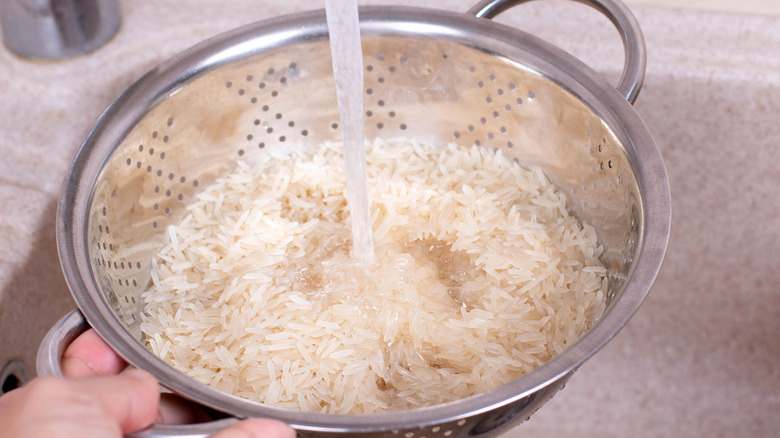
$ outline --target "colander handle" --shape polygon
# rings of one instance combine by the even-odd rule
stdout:
[[[38,349],[36,361],[36,367],[37,375],[41,376],[46,375],[58,376],[63,377],[61,365],[61,360],[66,349],[77,337],[89,329],[89,325],[84,317],[79,310],[73,310],[58,321],[48,332],[43,339]]]
[[[641,29],[636,19],[627,6],[618,0],[573,0],[587,5],[595,9],[607,17],[618,30],[622,39],[625,53],[625,57],[622,75],[616,88],[629,102],[633,104],[638,95],[644,80],[646,65],[646,47]],[[467,12],[479,18],[491,19],[508,9],[531,0],[482,0]]]
[[[49,331],[44,338],[39,348],[36,361],[36,369],[39,376],[46,375],[63,376],[61,362],[65,349],[79,336],[91,327],[79,310],[73,310],[58,321]],[[186,425],[154,425],[144,430],[124,436],[126,438],[206,438],[228,427],[239,420],[235,418],[227,418],[203,423]]]

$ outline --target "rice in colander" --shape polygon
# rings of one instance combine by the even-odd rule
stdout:
[[[368,271],[351,261],[352,236],[345,192],[342,146],[328,142],[313,152],[288,153],[254,164],[239,163],[237,170],[201,192],[179,223],[167,228],[167,242],[154,261],[151,288],[144,294],[145,312],[142,327],[148,347],[169,364],[194,379],[228,393],[267,404],[307,412],[340,413],[371,413],[433,405],[463,398],[499,386],[533,370],[571,345],[599,318],[605,308],[606,270],[598,259],[601,250],[592,227],[581,223],[568,211],[565,198],[538,168],[527,169],[488,148],[452,146],[440,148],[418,143],[377,141],[366,149],[376,265]]]

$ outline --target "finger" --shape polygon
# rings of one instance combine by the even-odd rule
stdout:
[[[296,434],[294,430],[284,423],[276,420],[266,419],[246,419],[218,433],[211,436],[211,438],[295,438]]]
[[[77,387],[102,407],[106,414],[115,420],[120,427],[123,433],[135,432],[151,425],[156,418],[160,395],[158,383],[155,378],[145,371],[134,369],[130,369],[116,376],[97,377],[72,381]]]
[[[117,374],[127,366],[126,362],[119,357],[98,335],[93,329],[89,329],[74,340],[64,352],[61,366],[64,376],[72,378],[78,378],[94,376],[101,376]]]
[[[24,386],[2,397],[3,401],[10,398],[10,403],[0,405],[0,423],[3,437],[7,431],[13,437],[38,438],[59,436],[64,437],[116,437],[143,429],[151,424],[155,418],[159,396],[158,384],[146,371],[130,370],[117,376],[106,376],[78,379],[68,379],[49,376],[36,378]]]
[[[67,377],[77,378],[118,374],[121,370],[125,369],[127,365],[97,334],[93,329],[89,329],[73,341],[64,353],[62,363],[63,374]],[[185,401],[173,394],[162,394],[155,423],[168,424],[186,424],[202,422],[212,419],[204,411],[195,405]]]

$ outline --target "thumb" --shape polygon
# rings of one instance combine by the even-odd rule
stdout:
[[[151,425],[156,417],[160,396],[158,383],[155,378],[145,371],[134,369],[130,369],[116,376],[95,377],[84,379],[77,383],[83,385],[79,389],[92,397],[95,402],[100,404],[106,413],[117,422],[123,433],[135,432]]]
[[[235,424],[230,427],[211,436],[210,438],[296,438],[296,432],[290,427],[284,423],[276,420],[256,418],[257,419],[247,419]]]

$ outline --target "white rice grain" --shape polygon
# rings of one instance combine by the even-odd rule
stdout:
[[[279,154],[251,166],[240,162],[235,172],[203,189],[180,222],[166,229],[167,242],[152,262],[151,286],[144,296],[143,330],[149,350],[192,378],[235,395],[284,408],[327,413],[368,413],[428,406],[455,400],[487,390],[528,373],[572,345],[604,313],[607,279],[594,229],[571,216],[564,197],[548,180],[540,168],[526,169],[497,152],[477,147],[435,147],[422,143],[376,141],[366,151],[376,263],[370,274],[351,260],[351,223],[344,192],[343,156],[339,144],[325,144],[313,151]]]

